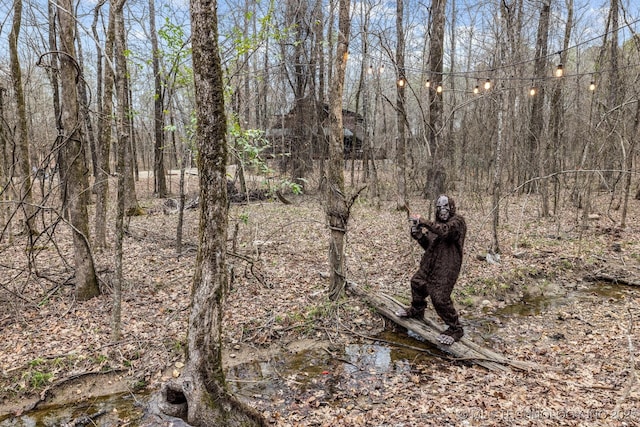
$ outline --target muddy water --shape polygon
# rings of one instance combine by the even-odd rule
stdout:
[[[101,397],[84,402],[74,402],[64,405],[49,407],[32,411],[19,417],[10,417],[0,421],[0,426],[5,427],[13,426],[20,427],[60,427],[75,421],[77,426],[85,426],[116,427],[124,425],[129,421],[141,419],[142,413],[142,405],[148,397],[144,395],[135,396],[129,393]]]
[[[387,331],[377,337],[378,341],[368,344],[349,344],[338,348],[309,350],[294,354],[282,354],[268,360],[242,364],[228,369],[226,374],[229,387],[238,396],[254,400],[269,400],[272,407],[290,407],[301,401],[307,402],[316,400],[318,405],[324,405],[345,391],[355,389],[368,393],[384,387],[384,377],[409,372],[415,364],[425,364],[437,358],[436,350],[418,340],[416,336],[402,331]],[[71,403],[62,407],[49,407],[17,417],[0,419],[0,427],[37,427],[60,426],[89,416],[93,420],[81,425],[108,427],[126,425],[135,427],[142,414],[142,407],[149,396],[141,395],[123,394],[105,397],[82,403]],[[560,294],[525,298],[518,303],[507,305],[497,310],[494,315],[503,319],[514,317],[535,315],[577,301],[595,299],[621,300],[627,294],[639,295],[640,289],[599,283],[579,286]]]

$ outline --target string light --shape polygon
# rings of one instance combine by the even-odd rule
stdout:
[[[589,90],[593,92],[593,90],[594,92],[596,88],[596,84],[595,81],[591,81],[590,85],[589,86]]]
[[[473,90],[474,95],[475,94],[479,94],[480,90],[479,85],[476,85]]]
[[[382,74],[384,72],[385,68],[384,64],[382,64],[380,68],[379,73]]]
[[[425,85],[426,88],[430,88],[431,84],[430,80],[428,79],[427,78]]]
[[[399,80],[398,78],[397,85],[402,88],[405,84],[405,80],[403,78],[400,78]]]
[[[555,72],[555,76],[559,78],[562,77],[564,73],[563,66],[562,64],[558,64],[556,69]]]
[[[491,89],[491,83],[490,79],[487,79],[484,84],[484,89],[487,90]]]
[[[443,88],[442,85],[438,85],[436,89],[437,94],[438,93],[442,93],[443,92]]]
[[[535,96],[537,92],[535,87],[533,85],[529,90],[529,95],[531,96]]]
[[[373,67],[374,66],[370,65],[367,72],[370,75],[374,74],[373,73]]]

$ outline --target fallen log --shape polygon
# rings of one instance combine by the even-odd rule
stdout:
[[[640,286],[640,278],[634,277],[626,277],[622,275],[603,273],[593,273],[584,277],[584,281],[585,280],[593,282],[606,282],[614,284],[618,284],[630,286]]]
[[[383,293],[374,294],[365,290],[354,282],[348,281],[347,290],[357,296],[361,297],[376,308],[380,313],[397,324],[411,330],[445,353],[451,355],[453,360],[473,363],[493,371],[509,371],[510,367],[523,370],[541,369],[537,364],[510,359],[487,348],[483,347],[464,337],[459,341],[449,346],[441,344],[437,339],[442,331],[435,322],[425,317],[424,321],[410,318],[400,318],[395,313],[404,306],[392,297]]]

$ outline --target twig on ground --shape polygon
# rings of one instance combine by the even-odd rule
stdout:
[[[638,380],[635,366],[634,347],[632,339],[634,326],[633,316],[629,307],[627,309],[629,316],[629,326],[627,334],[627,338],[630,362],[629,365],[629,377],[622,395],[616,404],[612,414],[615,417],[620,414],[621,406],[628,398],[634,385]]]

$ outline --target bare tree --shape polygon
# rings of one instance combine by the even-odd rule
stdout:
[[[529,174],[525,177],[529,182],[523,189],[528,192],[537,191],[539,184],[542,195],[542,216],[548,216],[549,211],[546,180],[536,181],[532,178],[545,175],[543,169],[544,161],[543,157],[546,152],[546,138],[544,132],[544,122],[543,109],[545,101],[545,90],[544,85],[539,85],[536,95],[532,97],[528,131],[527,135],[528,153],[526,169]],[[542,82],[546,76],[550,10],[550,0],[545,0],[541,6],[538,28],[535,56],[534,75],[537,81]]]
[[[344,165],[344,150],[342,106],[342,100],[348,53],[350,30],[350,0],[340,0],[339,7],[338,41],[336,52],[335,72],[332,81],[329,99],[329,121],[331,129],[329,141],[329,159],[327,171],[327,203],[326,210],[330,231],[329,253],[330,275],[330,298],[334,300],[343,295],[345,287],[345,240],[352,201],[348,200],[345,192]]]
[[[25,100],[21,69],[18,53],[18,42],[22,17],[22,0],[13,0],[14,12],[11,30],[9,37],[10,66],[12,83],[15,96],[16,106],[18,118],[18,124],[15,131],[15,151],[17,155],[17,162],[11,172],[11,177],[19,178],[18,195],[19,200],[25,219],[25,224],[27,228],[27,232],[31,234],[37,234],[34,227],[34,212],[33,201],[31,189],[32,187],[31,178],[29,145],[27,119]]]
[[[100,47],[97,29],[97,24],[100,10],[107,0],[102,0],[95,5],[92,29],[96,41],[97,63],[97,76],[96,87],[98,110],[96,149],[97,167],[94,171],[94,189],[96,196],[96,207],[94,225],[94,245],[96,249],[106,248],[106,219],[109,189],[110,166],[109,162],[111,139],[111,132],[113,105],[114,75],[113,63],[114,29],[114,21],[113,14],[109,13],[105,46],[103,55]]]
[[[442,92],[436,89],[443,84],[443,73],[445,22],[446,0],[431,0],[430,30],[429,69],[431,73],[432,88],[436,90],[429,91],[430,97],[429,121],[428,132],[429,136],[428,140],[432,151],[432,162],[428,171],[425,187],[425,196],[430,199],[434,198],[439,194],[445,192],[447,176],[445,169],[445,147],[443,142],[444,120],[444,115]]]
[[[158,39],[155,22],[155,0],[149,0],[149,12],[150,34],[152,49],[152,63],[154,78],[154,177],[154,191],[158,197],[163,198],[167,196],[167,187],[164,163],[164,140],[163,99],[162,78],[159,63],[159,57],[160,53],[158,45]]]
[[[87,300],[96,296],[100,293],[95,272],[93,258],[90,250],[88,216],[86,201],[86,193],[88,189],[84,151],[84,145],[82,141],[80,107],[76,82],[80,80],[80,70],[79,65],[76,61],[75,42],[75,17],[71,0],[59,0],[58,5],[58,18],[60,26],[60,49],[61,103],[61,123],[62,127],[60,147],[65,166],[60,171],[63,193],[63,202],[67,209],[73,236],[75,265],[76,297],[80,300]]]
[[[396,65],[398,72],[396,107],[396,119],[398,132],[396,140],[396,173],[397,185],[396,208],[399,210],[408,210],[406,198],[406,118],[405,104],[406,102],[405,87],[407,83],[405,72],[405,41],[403,21],[404,9],[404,0],[396,0],[396,32],[397,36]]]
[[[213,0],[191,0],[191,7],[194,77],[196,93],[196,114],[197,118],[196,141],[199,150],[200,202],[200,212],[199,249],[191,298],[192,302],[189,321],[187,362],[181,385],[169,385],[185,396],[187,403],[187,421],[194,426],[267,426],[266,422],[258,412],[242,403],[227,391],[221,357],[222,304],[230,288],[225,256],[226,248],[228,217],[226,182],[226,166],[228,151],[226,136],[226,116],[224,108],[224,90],[217,35],[217,2]]]

